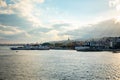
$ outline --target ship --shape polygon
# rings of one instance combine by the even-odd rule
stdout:
[[[74,48],[76,49],[74,50],[86,52],[93,51],[104,51],[102,49],[90,47],[84,46],[79,46]]]
[[[14,50],[47,50],[51,49],[47,46],[43,46],[38,44],[32,45],[29,44],[25,45],[21,47],[12,47],[9,49]]]

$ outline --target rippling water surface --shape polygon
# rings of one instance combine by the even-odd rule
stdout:
[[[38,50],[32,50],[26,51],[28,50],[18,51],[13,51],[8,48],[10,47],[0,47],[0,80],[120,80],[120,53],[114,54],[116,53],[106,52],[79,52],[72,50],[46,50],[42,51]]]

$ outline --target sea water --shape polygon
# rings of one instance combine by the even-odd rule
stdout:
[[[119,53],[105,52],[78,52],[74,50],[21,50],[13,51],[15,50],[10,50],[10,47],[5,46],[1,46],[0,49],[0,80],[120,80],[120,55]]]

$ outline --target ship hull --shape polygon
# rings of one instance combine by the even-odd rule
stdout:
[[[11,50],[49,50],[49,48],[11,48]]]

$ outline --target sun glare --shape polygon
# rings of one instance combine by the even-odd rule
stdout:
[[[120,16],[116,16],[118,17],[115,17],[115,23],[120,23]]]

